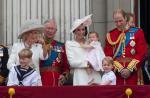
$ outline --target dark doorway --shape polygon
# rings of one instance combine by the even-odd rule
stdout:
[[[149,45],[150,45],[150,0],[140,0],[140,24],[142,29],[144,30],[146,39]]]
[[[140,3],[140,23],[141,27],[144,31],[146,40],[147,40],[147,42],[149,45],[150,47],[150,0],[140,0],[139,5]],[[150,85],[150,48],[149,46],[147,53],[145,60],[145,61],[142,66],[143,76],[145,86],[146,85]]]

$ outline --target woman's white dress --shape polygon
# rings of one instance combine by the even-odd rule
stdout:
[[[88,85],[89,80],[89,76],[86,70],[87,66],[87,59],[86,61],[87,56],[86,58],[87,51],[84,50],[78,42],[74,41],[67,41],[65,46],[66,48],[67,59],[68,59],[70,65],[73,70],[73,85]],[[93,82],[96,83],[100,83],[101,81],[101,77],[99,73],[100,72],[98,72],[94,70],[93,71],[91,75],[94,80]]]

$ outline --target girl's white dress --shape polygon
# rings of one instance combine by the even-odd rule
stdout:
[[[92,66],[94,70],[99,71],[101,71],[99,70],[103,71],[102,65],[102,61],[105,57],[105,55],[101,46],[101,43],[97,41],[92,41],[90,44],[90,46],[94,47],[91,49],[87,49],[87,60]]]

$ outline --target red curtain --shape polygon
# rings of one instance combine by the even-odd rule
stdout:
[[[132,94],[130,97],[131,98],[150,98],[150,86],[79,86],[73,87],[73,86],[55,87],[23,87],[19,86],[17,87],[13,87],[15,90],[15,96],[14,94],[13,98],[127,98],[125,91],[127,88],[131,88],[133,93]],[[8,89],[11,87],[0,87],[0,98],[9,98],[8,91]]]

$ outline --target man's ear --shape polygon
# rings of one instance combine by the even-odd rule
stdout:
[[[55,31],[57,32],[57,27]]]

